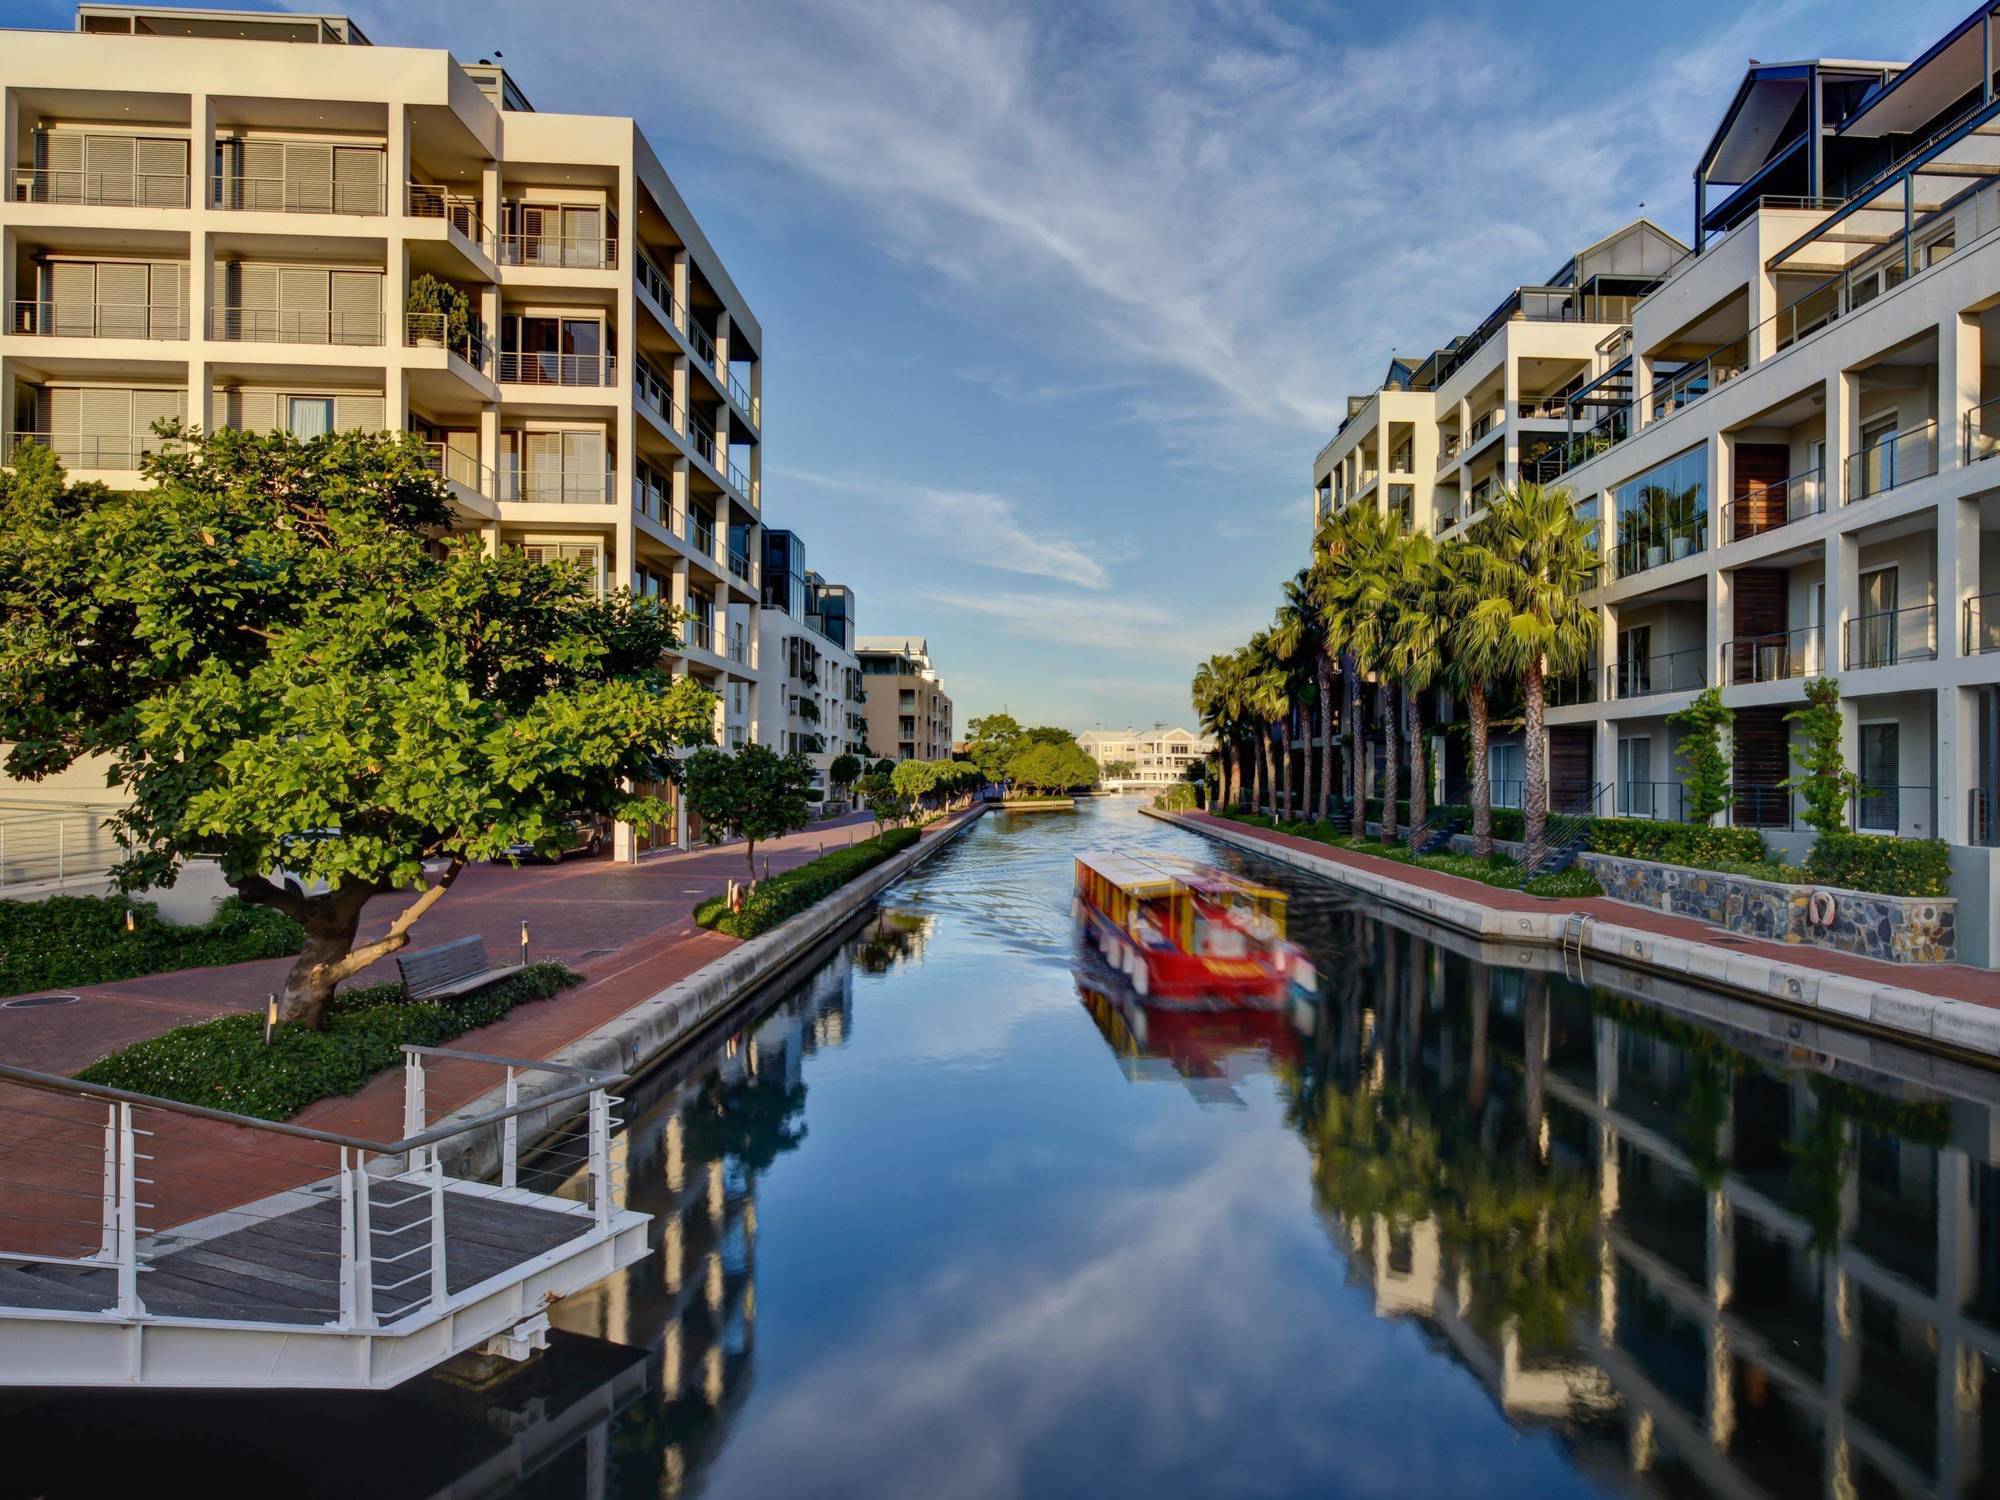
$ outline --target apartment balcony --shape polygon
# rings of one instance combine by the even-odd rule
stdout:
[[[1676,822],[1687,822],[1687,805],[1686,788],[1682,782],[1621,781],[1616,786],[1614,804],[1616,816]]]
[[[434,439],[423,444],[426,465],[448,485],[458,487],[481,499],[491,498],[498,492],[493,469],[480,463],[476,455]]]
[[[1981,594],[1965,602],[1962,629],[1962,653],[1969,656],[2000,652],[2000,593]]]
[[[0,443],[0,463],[8,463],[20,445],[27,444],[51,450],[68,471],[89,470],[133,471],[140,468],[145,456],[166,447],[166,442],[154,433],[106,434],[53,433],[40,431],[8,429]]]
[[[479,198],[456,192],[441,185],[410,181],[405,188],[405,213],[412,218],[444,221],[470,244],[486,255],[497,257],[495,232],[483,220]]]
[[[1746,540],[1825,513],[1826,493],[1824,470],[1814,469],[1754,488],[1723,504],[1719,545]]]
[[[9,330],[15,334],[41,337],[169,341],[188,338],[188,310],[181,305],[77,303],[27,299],[15,301]]]
[[[1519,399],[1515,405],[1515,416],[1521,420],[1538,421],[1566,421],[1570,413],[1566,399],[1560,396]]]
[[[344,180],[311,177],[222,175],[211,180],[210,206],[216,210],[298,214],[380,216],[387,213],[386,185],[379,174],[372,179]]]
[[[217,341],[344,346],[378,346],[384,343],[383,320],[378,312],[348,312],[316,308],[283,310],[218,307],[211,310],[209,337]]]
[[[498,379],[501,384],[572,388],[605,388],[616,384],[616,359],[614,355],[518,351],[502,349],[498,356]]]
[[[1622,700],[1680,692],[1699,691],[1707,686],[1706,647],[1689,647],[1677,651],[1614,661],[1605,668],[1605,696],[1607,700]]]
[[[1969,464],[2000,454],[2000,400],[1984,402],[1966,412],[1962,420],[1962,450],[1964,462]]]
[[[499,472],[498,499],[503,502],[597,506],[612,503],[615,489],[615,469],[608,466],[531,466],[505,465]]]
[[[1558,708],[1594,703],[1599,699],[1598,686],[1601,674],[1599,668],[1592,663],[1575,672],[1546,678],[1547,705]]]
[[[1704,514],[1663,515],[1648,519],[1643,512],[1633,512],[1621,518],[1620,533],[1615,549],[1616,574],[1621,578],[1660,567],[1706,550],[1708,537],[1708,517]]]
[[[1613,407],[1587,429],[1572,434],[1567,440],[1561,453],[1562,472],[1566,472],[1607,451],[1630,436],[1632,425],[1632,409],[1628,404]]]
[[[1908,483],[1937,474],[1939,457],[1938,424],[1933,420],[1911,431],[1895,433],[1848,456],[1845,461],[1845,502],[1851,504],[1871,498]]]
[[[480,331],[468,328],[455,335],[450,332],[446,315],[439,313],[407,313],[405,317],[405,344],[410,347],[442,349],[461,360],[478,372],[490,378],[494,376],[496,365],[495,352]]]
[[[1817,625],[1795,629],[1748,636],[1724,642],[1721,649],[1722,681],[1727,685],[1736,686],[1817,676],[1826,670],[1822,633]]]
[[[1459,434],[1453,433],[1442,436],[1440,441],[1438,467],[1441,471],[1455,462],[1463,449],[1464,444]]]
[[[1844,661],[1845,669],[1856,670],[1893,666],[1903,663],[1936,660],[1938,647],[1937,608],[1933,603],[1860,616],[1847,622]]]
[[[753,566],[749,554],[731,549],[727,556],[727,568],[731,574],[746,584],[754,586],[755,582]]]
[[[191,176],[184,170],[176,172],[100,171],[37,168],[17,170],[13,177],[11,197],[13,202],[78,206],[188,208]]]
[[[496,236],[497,260],[501,266],[592,270],[615,269],[617,265],[617,242],[615,237],[602,235],[554,235],[543,233],[509,233]]]

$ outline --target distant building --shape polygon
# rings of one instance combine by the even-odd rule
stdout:
[[[867,696],[866,715],[868,742],[875,753],[898,760],[950,758],[954,741],[952,705],[931,662],[925,637],[865,636],[858,639],[856,648]]]
[[[1106,774],[1103,785],[1113,790],[1163,786],[1182,779],[1188,765],[1204,758],[1216,748],[1212,738],[1179,728],[1154,727],[1143,731],[1128,727],[1122,730],[1091,730],[1078,736],[1078,744],[1103,767],[1122,761],[1130,761],[1136,769],[1131,776],[1114,779]]]
[[[856,617],[853,591],[844,585],[831,584],[806,567],[804,541],[793,531],[767,528],[763,533],[759,635],[758,721],[765,743],[782,754],[802,753],[816,772],[811,801],[822,802],[828,790],[826,774],[833,760],[843,753],[864,754],[869,748],[862,676],[854,650]]]

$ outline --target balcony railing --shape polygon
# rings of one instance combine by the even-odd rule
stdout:
[[[1983,403],[1968,410],[1963,417],[1963,455],[1966,464],[1991,457],[2000,452],[2000,400]]]
[[[732,550],[728,554],[727,563],[728,571],[745,582],[751,581],[751,561],[747,553]]]
[[[447,315],[440,313],[406,313],[406,343],[411,346],[444,348],[490,378],[494,372],[494,353],[491,346],[477,330],[468,329],[454,336],[449,332]]]
[[[1853,670],[1891,666],[1904,662],[1931,661],[1937,657],[1937,610],[1934,603],[1861,616],[1846,623],[1845,668]]]
[[[1938,428],[1934,421],[1910,431],[1898,433],[1846,457],[1846,503],[1855,503],[1913,481],[1935,475],[1938,469]]]
[[[611,503],[616,471],[608,467],[520,467],[517,463],[503,466],[499,474],[499,499],[504,502],[593,505]]]
[[[1567,419],[1569,409],[1566,400],[1561,397],[1520,399],[1516,404],[1516,416],[1522,419],[1563,421]]]
[[[1576,672],[1548,678],[1546,684],[1548,702],[1551,707],[1563,707],[1597,702],[1600,672],[1593,664]]]
[[[542,234],[516,234],[497,236],[498,259],[502,265],[578,269],[612,269],[617,265],[617,241],[607,237],[570,237]]]
[[[1443,439],[1440,445],[1438,467],[1445,468],[1459,456],[1463,446],[1461,438],[1456,434],[1451,434]]]
[[[1680,822],[1687,821],[1686,786],[1681,782],[1623,781],[1617,785],[1615,800],[1617,816]]]
[[[1447,510],[1438,510],[1434,516],[1434,534],[1441,535],[1459,522],[1460,518],[1459,512],[1455,508]]]
[[[713,427],[705,419],[690,413],[687,422],[687,434],[695,450],[711,467],[719,470],[721,465],[720,449],[717,435]]]
[[[18,445],[29,444],[51,450],[67,470],[137,470],[144,456],[167,447],[165,440],[152,433],[103,435],[9,430],[0,444],[0,463],[9,463]]]
[[[500,383],[566,387],[605,387],[615,383],[615,356],[600,354],[574,354],[512,351],[502,350],[498,357]]]
[[[255,177],[226,175],[211,180],[211,206],[221,210],[259,212],[376,215],[386,214],[385,185],[381,182],[346,182],[329,179]]]
[[[1856,832],[1892,834],[1907,837],[1930,837],[1935,829],[1934,808],[1934,790],[1930,785],[1907,786],[1868,783],[1864,779],[1860,791],[1850,799],[1849,824]]]
[[[1972,787],[1968,792],[1968,843],[1976,847],[2000,847],[2000,796],[1990,789]]]
[[[1779,785],[1739,783],[1731,787],[1728,817],[1731,826],[1764,829],[1791,829],[1797,825],[1797,800],[1793,790]]]
[[[1617,571],[1620,577],[1642,572],[1705,551],[1707,544],[1708,517],[1702,514],[1648,525],[1637,523],[1622,527],[1616,550]]]
[[[1576,467],[1628,438],[1631,430],[1631,408],[1628,404],[1612,408],[1596,422],[1581,432],[1572,434],[1566,442],[1562,457],[1564,473]]]
[[[734,456],[733,450],[726,467],[726,478],[731,487],[747,500],[754,502],[754,493],[748,471]]]
[[[491,496],[494,492],[493,473],[473,455],[440,441],[427,441],[424,445],[427,465],[442,479],[484,496]]]
[[[494,251],[494,235],[482,218],[480,200],[473,196],[455,192],[441,185],[409,181],[406,185],[406,212],[413,218],[445,220],[465,238],[489,254]]]
[[[328,309],[296,309],[286,310],[219,307],[212,309],[210,337],[220,341],[352,346],[372,346],[384,343],[382,318],[379,314],[338,312]]]
[[[181,306],[28,300],[15,301],[11,333],[48,337],[153,340],[184,340],[188,333],[186,308]]]
[[[1797,629],[1738,638],[1724,643],[1721,654],[1723,680],[1728,686],[1793,679],[1818,675],[1825,669],[1821,631],[1816,625]]]
[[[1505,407],[1489,410],[1474,421],[1467,435],[1466,445],[1468,449],[1490,435],[1506,417]]]
[[[696,321],[689,319],[683,332],[701,360],[713,370],[717,367],[717,352],[713,337]]]
[[[1651,695],[1697,690],[1706,687],[1706,647],[1692,647],[1652,656],[1614,661],[1605,668],[1605,691],[1607,699],[1627,699]]]
[[[700,554],[712,558],[715,554],[715,545],[714,532],[712,525],[691,514],[687,518],[685,538]]]
[[[720,630],[716,624],[694,617],[683,621],[679,627],[685,647],[718,656],[722,655]]]
[[[1682,367],[1653,389],[1652,420],[1659,420],[1690,404],[1744,372],[1749,366],[1749,333]]]
[[[1722,513],[1722,544],[1741,541],[1823,513],[1826,508],[1826,491],[1823,470],[1815,469],[1766,486],[1760,492],[1735,498],[1725,504]]]
[[[731,398],[738,408],[750,418],[753,426],[760,425],[760,416],[748,385],[732,371],[728,378],[728,389]]]
[[[24,169],[16,172],[13,181],[14,202],[93,206],[188,208],[190,181],[188,173],[87,172],[75,169]]]
[[[1977,655],[2000,651],[2000,593],[1990,593],[1973,597],[1965,602],[1962,636],[1962,655]]]

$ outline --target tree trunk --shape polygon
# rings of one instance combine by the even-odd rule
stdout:
[[[755,848],[755,840],[746,837],[746,863],[751,881],[754,882],[756,877],[756,870],[754,854]]]
[[[1347,687],[1347,722],[1344,733],[1349,747],[1352,801],[1350,811],[1350,835],[1357,839],[1365,837],[1366,807],[1366,741],[1361,710],[1361,687],[1358,662],[1351,652],[1343,656],[1343,671]]]
[[[1393,683],[1385,683],[1383,690],[1383,715],[1385,753],[1382,792],[1383,810],[1380,822],[1380,840],[1385,843],[1396,842],[1398,823],[1397,802],[1400,790],[1399,745],[1396,704],[1396,689]]]
[[[1281,768],[1283,816],[1287,821],[1296,817],[1294,802],[1294,772],[1292,746],[1291,717],[1289,713],[1278,723],[1279,751]]]
[[[1488,762],[1489,716],[1484,683],[1469,683],[1466,693],[1470,730],[1472,765],[1472,829],[1475,857],[1486,858],[1493,852],[1491,790]]]
[[[1275,817],[1277,808],[1276,775],[1272,749],[1272,733],[1270,724],[1260,727],[1259,738],[1263,777],[1263,796],[1259,806],[1267,815]]]
[[[1544,710],[1544,688],[1542,664],[1538,659],[1530,664],[1524,674],[1525,726],[1523,808],[1524,838],[1532,849],[1545,835],[1548,806],[1548,789],[1546,781],[1546,748],[1543,724]]]
[[[436,883],[426,888],[395,918],[382,938],[355,948],[354,943],[363,908],[371,898],[390,889],[374,882],[351,882],[319,896],[301,896],[258,877],[240,884],[237,891],[247,900],[272,907],[297,920],[306,931],[306,942],[287,977],[280,1005],[280,1019],[314,1030],[322,1029],[337,985],[381,958],[408,946],[411,926],[449,891],[465,864],[456,858]]]
[[[1316,669],[1317,677],[1320,747],[1319,780],[1317,785],[1316,818],[1331,819],[1334,782],[1333,763],[1334,759],[1332,689],[1330,666],[1326,654],[1321,652]]]
[[[1424,742],[1421,695],[1406,686],[1402,691],[1410,777],[1409,825],[1413,834],[1424,822],[1428,812],[1427,748]]]

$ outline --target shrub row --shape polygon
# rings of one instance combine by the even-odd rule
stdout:
[[[1730,828],[1638,818],[1595,818],[1590,821],[1587,848],[1596,853],[1711,868],[1718,861],[1755,865],[1768,861],[1769,856],[1761,834],[1753,829]]]
[[[102,1058],[77,1075],[80,1080],[270,1120],[286,1120],[317,1098],[354,1093],[376,1073],[401,1063],[403,1044],[436,1046],[501,1018],[518,1004],[549,998],[582,978],[560,963],[539,963],[464,998],[441,1002],[409,1002],[400,984],[379,984],[340,993],[329,1011],[325,1030],[314,1032],[290,1023],[278,1025],[267,1047],[260,1013],[235,1014],[175,1029]]]
[[[1574,867],[1556,874],[1538,876],[1523,885],[1519,863],[1499,852],[1484,858],[1467,854],[1443,853],[1416,856],[1401,842],[1383,844],[1372,838],[1352,839],[1345,826],[1325,821],[1278,822],[1259,814],[1236,815],[1234,821],[1320,842],[1331,847],[1370,854],[1401,863],[1414,864],[1500,888],[1521,889],[1530,894],[1553,898],[1571,898],[1602,895],[1602,887],[1588,871]]]
[[[168,971],[293,955],[303,946],[304,932],[295,922],[270,908],[251,905],[233,896],[222,902],[210,922],[186,927],[161,920],[153,904],[121,896],[97,897],[52,896],[42,901],[0,901],[0,996],[48,988],[104,983]],[[133,929],[125,927],[130,912]]]
[[[696,906],[694,915],[698,925],[745,939],[754,937],[819,901],[869,869],[915,845],[922,835],[916,828],[897,828],[822,856],[802,866],[760,881],[745,897],[741,911],[729,912],[726,897],[717,896]]]
[[[1949,893],[1950,867],[1948,848],[1944,840],[1922,840],[1850,833],[1820,833],[1802,866],[1805,876],[1813,882],[1855,890],[1901,896],[1943,896]]]

